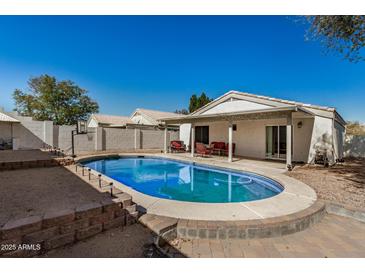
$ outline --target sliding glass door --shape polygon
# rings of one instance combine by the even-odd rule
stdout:
[[[196,126],[195,129],[195,142],[203,143],[208,145],[209,143],[209,126]]]
[[[286,136],[286,126],[266,126],[266,156],[267,158],[276,159],[285,159],[286,157],[286,143],[287,145]]]

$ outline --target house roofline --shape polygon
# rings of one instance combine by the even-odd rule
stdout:
[[[261,109],[257,110],[241,111],[230,112],[218,113],[211,114],[193,115],[189,115],[182,117],[171,117],[163,118],[159,119],[159,121],[166,122],[172,121],[172,123],[174,123],[178,122],[183,123],[184,121],[188,121],[204,119],[215,118],[228,118],[237,116],[241,115],[256,114],[262,113],[279,112],[299,112],[297,111],[303,112],[309,115],[313,115],[314,116],[315,114],[301,107],[297,106],[289,106],[285,107],[278,107]]]
[[[156,120],[152,117],[148,115],[143,111],[145,109],[138,108],[136,109],[135,110],[130,117],[131,118],[137,113],[138,113],[144,117],[152,123],[152,125],[157,125],[159,124],[155,122],[159,120]]]
[[[295,101],[280,99],[272,97],[262,95],[258,95],[250,93],[232,90],[230,90],[204,106],[196,110],[190,114],[188,115],[196,115],[201,112],[205,110],[208,110],[218,102],[224,98],[227,97],[231,97],[232,95],[245,96],[250,97],[255,99],[259,99],[273,102],[278,103],[298,106],[302,107],[315,109],[324,111],[333,112],[337,110],[333,107],[328,107],[309,104],[304,103]],[[266,104],[266,105],[275,107],[275,106],[268,103],[269,102],[265,103],[259,102],[262,104]]]

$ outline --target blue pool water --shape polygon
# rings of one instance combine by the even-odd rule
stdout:
[[[160,158],[152,158],[122,157],[123,158],[97,160],[84,163],[84,165],[110,177],[142,193],[156,197],[174,200],[197,202],[216,203],[239,202],[257,200],[274,196],[281,192],[283,188],[280,184],[268,178],[250,173],[233,172],[229,170],[212,168],[205,166]]]

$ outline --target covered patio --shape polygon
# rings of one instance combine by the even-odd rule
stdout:
[[[14,124],[20,124],[20,121],[1,112],[0,113],[0,150],[12,149],[16,149],[16,144],[14,144]]]
[[[192,114],[186,116],[161,119],[166,125],[173,124],[190,124],[190,142],[189,149],[191,157],[195,157],[196,153],[194,144],[201,142],[208,146],[210,141],[217,141],[226,142],[228,146],[227,160],[231,163],[234,159],[234,143],[237,149],[235,155],[260,159],[273,159],[286,161],[286,166],[290,169],[292,166],[294,147],[297,149],[297,155],[301,151],[309,151],[310,137],[303,139],[298,129],[294,129],[294,124],[300,129],[303,123],[303,119],[313,120],[313,114],[309,111],[298,106],[292,106],[288,107],[278,107],[255,110],[196,115]],[[165,131],[165,153],[168,153],[167,131]],[[293,133],[298,135],[298,143],[294,143]],[[201,133],[201,127],[206,127],[208,133]],[[306,122],[310,131],[307,135],[311,137],[311,132],[310,123]],[[199,136],[196,133],[199,127]],[[298,160],[301,157],[297,156]]]
[[[213,166],[223,167],[228,169],[232,169],[245,171],[249,171],[255,173],[260,173],[265,174],[268,176],[274,176],[278,174],[286,173],[287,171],[285,162],[281,161],[276,161],[255,159],[251,159],[246,157],[236,156],[232,156],[232,162],[228,162],[226,156],[213,155],[210,157],[194,157],[193,161],[199,164],[205,164]],[[166,157],[172,159],[191,162],[192,160],[191,152],[186,152],[184,153],[175,153],[161,154],[162,157]]]

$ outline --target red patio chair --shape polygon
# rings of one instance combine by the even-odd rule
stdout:
[[[215,154],[221,155],[225,148],[226,144],[223,142],[211,142],[210,148],[212,149],[212,153]]]
[[[174,140],[170,142],[170,148],[171,152],[182,152],[186,151],[186,147],[183,142],[183,141]]]
[[[223,151],[226,156],[228,155],[228,149],[229,145],[228,142],[225,146],[224,151]],[[235,153],[235,143],[232,143],[232,155],[236,154]]]
[[[202,157],[207,155],[211,155],[212,151],[212,149],[211,148],[207,148],[203,143],[198,143],[197,141],[196,146],[196,154],[201,155]]]

